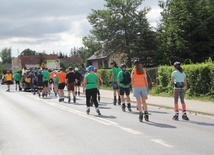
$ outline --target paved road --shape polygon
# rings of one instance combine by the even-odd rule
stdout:
[[[30,93],[12,91],[7,94],[4,87],[0,86],[0,155],[69,155],[73,154],[100,155],[109,155],[116,154],[129,155],[133,154],[137,155],[148,154],[186,154],[190,155],[213,154],[214,134],[214,118],[208,116],[189,114],[190,122],[180,121],[173,121],[171,118],[173,114],[173,110],[150,106],[149,108],[151,113],[149,122],[139,123],[136,108],[133,106],[133,112],[122,112],[120,106],[113,106],[108,98],[101,101],[100,108],[102,115],[98,116],[92,107],[90,115],[85,114],[85,96],[78,97],[77,104],[59,103],[57,98],[52,96],[45,99],[41,99]]]

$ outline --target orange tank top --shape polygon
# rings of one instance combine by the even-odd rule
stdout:
[[[137,74],[137,72],[135,68],[132,72],[133,76],[132,74],[133,81],[132,84],[132,87],[146,87],[147,85],[146,84],[146,80],[145,82],[146,78],[145,80],[146,76],[145,78],[146,72],[144,69],[144,74]]]

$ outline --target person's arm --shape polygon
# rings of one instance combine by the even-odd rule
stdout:
[[[187,79],[185,77],[184,82],[184,89],[187,89],[188,85],[187,84]]]
[[[85,88],[87,84],[87,79],[88,78],[84,77],[83,84],[83,92],[85,92]]]
[[[117,84],[119,85],[121,81],[120,77],[121,79],[121,73],[119,71],[117,78]]]

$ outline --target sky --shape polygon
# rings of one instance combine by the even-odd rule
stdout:
[[[40,52],[44,51],[48,54],[55,52],[55,53],[60,52],[69,54],[72,48],[76,47],[77,48],[82,47],[82,37],[90,35],[90,31],[92,28],[86,17],[93,11],[90,10],[105,9],[103,4],[107,3],[103,0],[36,0],[0,0],[0,51],[5,48],[12,48],[12,56],[15,57],[19,55],[23,50],[28,48],[35,51]],[[142,4],[139,9],[146,7],[151,7],[150,11],[147,15],[148,21],[150,22],[151,26],[156,27],[157,23],[160,19],[160,15],[161,9],[158,5],[158,0],[144,0]]]

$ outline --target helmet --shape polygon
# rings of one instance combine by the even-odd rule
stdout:
[[[179,66],[181,63],[177,61],[174,63],[174,66]]]
[[[138,60],[134,60],[134,65],[139,64],[140,64],[140,61]]]
[[[94,68],[94,72],[97,72],[97,68]]]
[[[126,68],[126,65],[125,64],[121,64],[120,68]]]
[[[74,69],[71,67],[67,68],[71,71]]]
[[[112,65],[116,65],[116,62],[115,61],[111,61],[110,65],[111,64]]]
[[[75,71],[78,71],[78,68],[75,68]]]
[[[88,67],[88,71],[94,71],[94,67],[91,65],[89,66]]]

